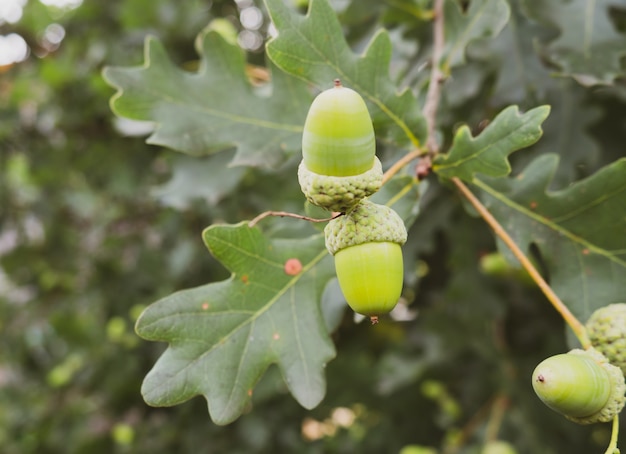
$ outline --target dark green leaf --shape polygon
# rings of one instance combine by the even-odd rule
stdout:
[[[267,43],[267,53],[274,63],[281,69],[314,85],[320,90],[330,88],[334,79],[340,78],[344,85],[358,91],[366,101],[372,115],[379,137],[385,133],[400,143],[417,145],[424,140],[426,133],[425,122],[412,91],[406,90],[399,94],[389,75],[389,65],[391,57],[391,43],[387,31],[381,30],[375,35],[362,55],[355,54],[347,44],[340,24],[335,13],[326,0],[311,0],[307,16],[298,15],[287,7],[282,0],[265,0],[266,4],[273,22],[279,34]]]
[[[547,268],[550,285],[574,314],[584,322],[595,309],[611,303],[623,301],[626,294],[626,236],[623,229],[626,224],[626,159],[619,160],[597,172],[592,176],[557,192],[546,192],[559,160],[555,155],[547,154],[537,159],[520,174],[513,179],[477,179],[473,182],[481,189],[487,206],[523,250],[534,243],[539,249]]]
[[[245,55],[240,48],[209,27],[198,36],[195,46],[201,58],[198,72],[190,73],[175,67],[168,57],[162,45],[154,38],[147,38],[145,45],[145,65],[139,68],[105,68],[104,78],[119,90],[110,103],[116,115],[134,119],[155,121],[158,129],[147,139],[149,143],[163,145],[196,156],[205,155],[229,148],[236,148],[237,152],[232,163],[237,165],[274,166],[283,161],[285,153],[299,150],[303,124],[311,99],[310,95],[302,83],[277,71],[272,74],[271,96],[262,94],[251,85],[245,73]]]
[[[236,225],[211,226],[204,231],[203,237],[211,253],[233,273],[230,279],[175,293],[153,304],[139,318],[136,328],[138,334],[148,340],[169,342],[169,346],[144,381],[141,391],[147,403],[156,406],[172,406],[201,394],[207,399],[211,417],[217,424],[226,424],[240,416],[251,396],[255,385],[270,364],[277,363],[292,394],[305,408],[312,408],[320,402],[325,392],[324,366],[336,354],[319,308],[319,301],[326,284],[333,275],[332,262],[323,244],[323,237],[318,235],[302,240],[267,240],[258,228],[250,228],[244,223]],[[303,269],[295,275],[285,270],[287,259],[298,259]]]
[[[612,84],[615,78],[625,74],[621,61],[626,53],[626,36],[617,32],[609,16],[609,2],[574,0],[552,0],[548,1],[526,0],[526,7],[532,17],[559,29],[559,36],[548,44],[546,51],[547,57],[560,66],[564,75],[572,76],[583,85]]]
[[[550,110],[549,106],[541,106],[520,115],[517,106],[510,106],[503,111],[476,137],[472,137],[470,129],[466,126],[462,126],[455,135],[452,147],[447,155],[441,155],[435,161],[433,168],[438,175],[448,178],[457,177],[470,182],[476,173],[492,176],[506,176],[511,170],[507,157],[510,153],[533,144],[540,138],[542,131],[540,125],[548,115]]]

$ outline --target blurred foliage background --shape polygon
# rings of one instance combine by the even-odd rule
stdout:
[[[218,221],[236,222],[271,208],[299,209],[301,194],[287,191],[279,201],[268,199],[277,181],[293,177],[291,171],[229,170],[221,184],[202,189],[202,175],[193,173],[197,161],[143,142],[151,126],[115,119],[108,106],[114,92],[100,77],[104,65],[141,65],[145,36],[157,35],[180,66],[194,69],[194,38],[212,19],[222,17],[235,24],[252,65],[264,65],[262,46],[268,23],[252,1],[115,0],[106,2],[15,0],[15,9],[0,22],[1,36],[21,35],[29,50],[22,60],[0,67],[0,447],[4,454],[87,453],[258,453],[295,452],[318,453],[480,453],[488,440],[506,439],[521,453],[602,453],[609,439],[609,426],[580,427],[545,408],[533,395],[529,377],[534,366],[546,356],[567,350],[563,322],[537,291],[513,274],[486,273],[480,259],[495,250],[494,240],[482,221],[468,215],[456,196],[433,180],[421,207],[429,216],[418,219],[406,248],[415,261],[416,274],[405,292],[413,315],[404,321],[381,323],[376,329],[354,322],[348,311],[334,335],[339,357],[327,366],[328,394],[322,404],[311,412],[299,407],[289,395],[274,369],[261,381],[248,414],[229,426],[219,427],[210,422],[204,401],[199,398],[173,408],[157,409],[146,406],[139,392],[141,381],[165,346],[141,341],[132,330],[137,316],[146,305],[176,290],[223,279],[228,273],[206,252],[199,235],[204,227]],[[544,140],[515,162],[519,166],[538,153],[568,149],[556,181],[562,183],[588,175],[600,166],[624,155],[626,106],[621,88],[592,90],[563,79],[540,87],[533,98],[517,95],[524,108],[550,101],[556,114]],[[504,98],[498,65],[477,47],[474,58],[457,72],[444,96],[442,125],[451,128],[465,121],[476,127],[516,93]],[[401,15],[403,2],[362,2],[332,1],[345,25],[347,37],[357,50],[381,23],[391,29],[398,60],[418,61],[422,51],[411,41],[426,34],[423,23]],[[559,113],[573,110],[562,133],[582,137],[572,149],[558,142]],[[420,80],[416,72],[399,72],[398,78]]]

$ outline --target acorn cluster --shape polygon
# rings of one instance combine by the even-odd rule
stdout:
[[[367,198],[377,192],[382,185],[383,177],[382,166],[375,154],[375,136],[371,118],[363,98],[355,91],[343,86],[339,80],[335,80],[334,87],[322,92],[314,99],[305,121],[302,146],[303,159],[298,169],[298,179],[303,192],[310,203],[341,215],[329,222],[325,229],[326,247],[335,258],[335,265],[340,287],[347,302],[354,311],[370,317],[372,323],[377,323],[379,315],[390,312],[397,303],[401,295],[403,280],[403,261],[401,249],[407,238],[407,231],[401,218],[393,209],[372,202]]]

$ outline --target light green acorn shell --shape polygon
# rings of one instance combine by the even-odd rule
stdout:
[[[356,312],[370,317],[375,324],[378,316],[390,312],[397,304],[401,296],[403,284],[403,259],[401,247],[398,243],[390,242],[372,242],[349,247],[338,252],[335,256],[335,267],[340,287],[348,305]]]
[[[571,421],[581,424],[589,424],[599,422],[609,422],[622,410],[625,401],[624,396],[626,389],[623,375],[620,369],[611,365],[601,353],[592,348],[587,350],[575,349],[565,354],[555,355],[541,362],[535,369],[532,376],[532,385],[539,398],[550,408],[562,414]]]
[[[361,174],[372,168],[375,152],[375,136],[371,118],[364,100],[356,91],[342,86],[337,78],[333,88],[324,91],[317,96],[311,105],[305,121],[302,142],[303,159],[308,169],[313,172],[321,175],[338,176],[351,176]]]
[[[595,349],[599,351],[608,359],[611,364],[621,368],[622,372],[626,375],[626,303],[614,303],[601,308],[595,311],[586,323],[586,327],[589,338]]]
[[[397,213],[388,207],[376,204],[366,199],[362,201],[351,211],[329,222],[325,229],[326,246],[330,253],[335,256],[335,266],[339,283],[346,301],[355,312],[369,316],[374,324],[380,315],[390,312],[396,305],[401,295],[403,282],[403,260],[401,246],[407,240],[407,232],[403,222]]]

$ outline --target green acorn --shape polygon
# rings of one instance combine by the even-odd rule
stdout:
[[[565,354],[555,355],[541,362],[535,369],[532,376],[532,385],[538,397],[550,408],[564,415],[567,419],[580,424],[589,424],[599,422],[608,422],[623,409],[625,401],[624,394],[626,390],[624,376],[619,368],[610,364],[607,359],[599,352],[591,348],[587,350],[575,349]]]
[[[517,454],[517,452],[513,446],[509,443],[505,441],[499,440],[494,440],[487,443],[482,450],[480,454]]]
[[[305,122],[302,141],[303,159],[298,170],[298,176],[302,191],[310,202],[334,212],[345,212],[351,209],[362,199],[371,195],[380,189],[382,182],[382,167],[375,153],[375,139],[373,125],[365,102],[357,92],[343,86],[337,78],[334,87],[319,94],[312,103]]]
[[[608,359],[611,364],[621,368],[622,372],[626,375],[626,303],[616,303],[601,308],[595,311],[586,323],[586,327],[589,338],[594,348],[602,353]]]
[[[403,282],[403,260],[401,246],[407,240],[407,232],[402,220],[396,212],[390,208],[364,199],[353,210],[329,222],[325,229],[326,247],[335,258],[336,273],[343,294],[350,307],[356,312],[370,317],[372,323],[377,323],[379,315],[390,312],[396,305],[401,295]]]

